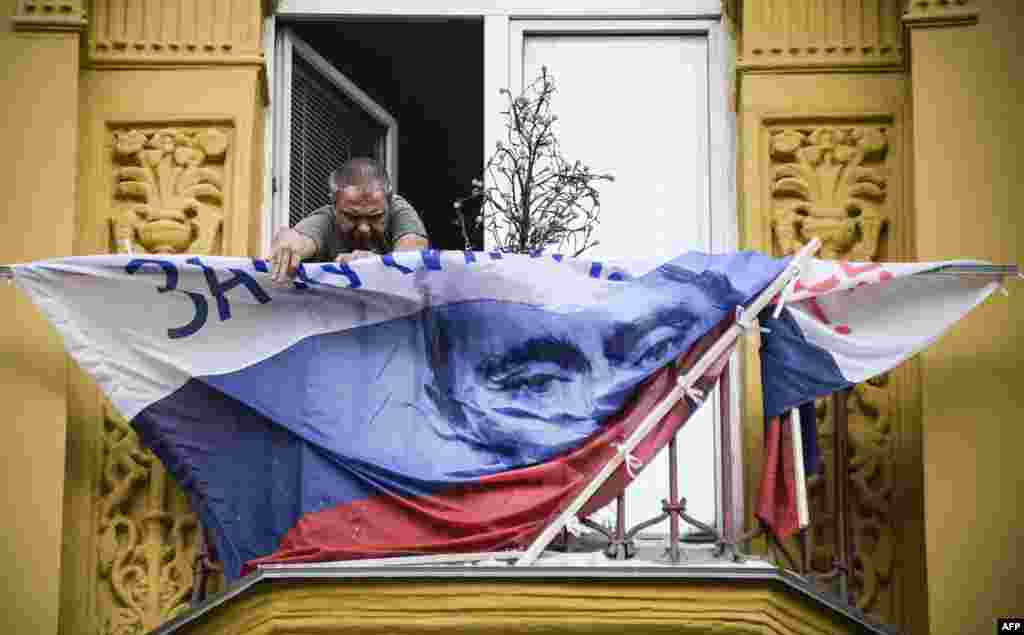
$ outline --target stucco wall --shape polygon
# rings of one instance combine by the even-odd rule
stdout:
[[[0,633],[56,633],[59,597],[67,378],[66,357],[56,335],[25,296],[9,285],[0,283],[0,403],[4,433],[0,449],[0,499],[4,500],[0,528],[0,559],[3,563],[0,590]],[[7,264],[65,255],[72,249],[77,167],[79,42],[77,33],[15,33],[12,28],[15,0],[1,0],[0,5],[0,56],[5,70],[0,76],[3,113],[0,117],[0,147],[4,148],[0,180],[4,198],[0,213],[0,262]]]
[[[995,618],[1024,613],[1024,578],[1018,570],[1024,558],[1024,500],[1019,492],[1024,479],[1022,412],[1024,408],[1024,285],[1011,283],[1012,297],[995,296],[923,355],[923,388],[927,558],[931,633],[994,633]],[[1018,0],[988,0],[979,3],[980,21],[976,26],[912,30],[911,46],[918,257],[923,260],[976,256],[1001,263],[1024,263],[1024,218],[1020,206],[1024,196],[1024,127],[1021,116],[1024,105],[1024,12]]]
[[[911,30],[909,79],[900,71],[840,78],[798,73],[785,77],[749,75],[742,82],[740,107],[748,137],[743,147],[745,162],[761,161],[758,137],[763,118],[787,113],[797,127],[809,121],[868,123],[873,112],[891,116],[890,182],[902,184],[891,192],[894,208],[912,200],[913,211],[894,217],[890,239],[907,246],[895,251],[923,260],[965,256],[1023,264],[1024,221],[1016,204],[1024,198],[1024,131],[1019,114],[1024,104],[1024,43],[1024,12],[1018,0],[977,0],[981,18],[979,25]],[[259,241],[261,98],[252,50],[241,46],[233,67],[148,68],[141,58],[117,63],[112,53],[93,52],[107,67],[79,71],[79,34],[73,32],[13,32],[10,20],[17,2],[0,0],[0,95],[5,96],[0,143],[7,150],[0,171],[5,206],[0,214],[0,263],[103,251],[109,205],[109,133],[136,125],[219,125],[231,130],[223,253],[254,253]],[[1016,283],[1011,298],[995,297],[922,356],[925,511],[929,612],[932,633],[991,633],[996,616],[1024,613],[1024,579],[1016,572],[1024,542],[1024,503],[1017,492],[1024,479],[1024,463],[1016,454],[1024,442],[1021,416],[1024,357],[1023,285]],[[68,364],[57,337],[17,289],[0,283],[0,400],[8,433],[0,453],[0,473],[6,505],[0,527],[0,557],[3,561],[0,633],[56,633],[58,619],[62,534],[67,542],[64,567],[88,588],[72,584],[64,599],[68,632],[94,632],[93,615],[113,608],[71,610],[95,601],[95,545],[91,527],[98,438],[95,420],[83,447],[74,433],[68,439],[73,479],[65,484],[65,428],[69,409]],[[62,501],[65,488],[78,503],[62,525]],[[79,397],[78,417],[99,408],[94,396]],[[755,179],[744,184],[745,197],[759,196],[764,184]],[[255,43],[258,21],[238,30]],[[755,47],[758,30],[748,19],[747,38]],[[751,163],[744,172],[748,180],[763,169]],[[895,142],[910,137],[911,157]]]

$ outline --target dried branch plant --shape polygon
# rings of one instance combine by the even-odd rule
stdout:
[[[561,152],[555,129],[558,118],[551,111],[551,100],[556,88],[553,78],[543,66],[540,75],[515,99],[506,88],[500,91],[508,100],[508,110],[504,111],[506,133],[485,165],[485,180],[474,180],[471,195],[455,201],[456,223],[460,225],[467,249],[472,249],[468,226],[473,222],[491,237],[496,250],[507,253],[533,253],[550,250],[575,256],[598,244],[593,232],[599,223],[600,201],[597,186],[600,181],[613,181],[613,175],[594,173],[591,168],[578,160],[570,162]],[[481,199],[480,213],[471,218],[465,203],[473,199]]]

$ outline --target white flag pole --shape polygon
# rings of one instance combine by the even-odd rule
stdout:
[[[799,408],[792,408],[790,420],[792,448],[794,460],[795,488],[799,528],[803,529],[809,526],[809,516],[805,469],[803,454],[803,442]]]
[[[618,446],[618,451],[576,497],[537,537],[516,563],[517,567],[531,565],[557,534],[611,476],[638,444],[704,374],[710,366],[729,350],[737,338],[748,328],[761,310],[793,280],[799,276],[807,261],[821,246],[820,240],[814,237],[794,258],[781,274],[744,310],[736,321],[697,361],[670,392],[645,418],[622,445]]]

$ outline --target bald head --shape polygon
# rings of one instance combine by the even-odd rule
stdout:
[[[382,191],[386,197],[391,194],[390,178],[383,163],[375,159],[367,157],[359,157],[351,159],[339,168],[333,171],[329,177],[329,186],[332,196],[347,188],[353,187],[365,191]]]

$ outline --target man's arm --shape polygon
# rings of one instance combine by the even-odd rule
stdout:
[[[279,283],[286,282],[294,278],[297,269],[302,260],[313,257],[318,251],[318,245],[313,239],[291,228],[282,228],[274,237],[271,248],[272,274],[272,280]]]
[[[392,215],[389,228],[393,240],[392,251],[420,250],[428,248],[429,241],[426,229],[417,212],[407,200],[396,194],[393,199]]]
[[[323,253],[330,234],[333,230],[333,210],[327,205],[310,214],[291,228],[283,228],[276,233],[271,246],[272,278],[275,282],[287,282],[294,278],[297,268],[303,260],[312,259]]]

